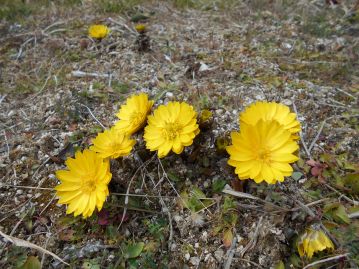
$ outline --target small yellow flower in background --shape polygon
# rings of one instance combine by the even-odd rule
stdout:
[[[322,230],[318,230],[310,228],[309,228],[301,235],[297,244],[298,251],[301,257],[305,255],[306,256],[310,259],[311,259],[314,253],[317,252],[322,251],[326,249],[330,249],[334,250],[334,246],[332,242]]]
[[[75,216],[82,214],[84,218],[91,216],[96,207],[100,212],[108,194],[109,196],[108,185],[112,176],[110,172],[109,161],[101,158],[94,152],[89,150],[85,150],[82,152],[76,152],[75,158],[69,158],[66,160],[66,164],[69,170],[62,170],[56,171],[56,176],[60,181],[62,183],[55,187],[59,199],[58,204],[69,204],[66,213],[69,214],[74,213]]]
[[[259,101],[247,107],[245,111],[241,113],[239,118],[241,127],[244,124],[248,124],[253,125],[257,123],[260,119],[265,120],[276,120],[279,124],[283,125],[284,129],[285,129],[290,131],[294,140],[299,138],[297,134],[300,130],[300,124],[296,117],[296,113],[290,113],[290,109],[285,105],[273,102],[265,102]]]
[[[129,136],[141,129],[145,125],[148,113],[149,113],[153,105],[154,101],[148,99],[148,95],[144,93],[140,93],[142,94],[132,96],[127,99],[125,105],[122,105],[119,111],[116,115],[120,120],[115,124],[114,128],[118,130],[127,133]]]
[[[112,128],[103,132],[98,134],[97,136],[93,141],[94,145],[90,147],[90,150],[97,152],[101,158],[113,158],[113,159],[129,155],[136,141],[131,139],[124,133],[112,127]]]
[[[137,24],[135,27],[136,31],[139,33],[144,33],[146,30],[146,25],[142,24]]]
[[[268,121],[258,120],[255,125],[249,125],[245,124],[241,126],[240,133],[236,132],[231,132],[232,142],[233,145],[227,147],[227,151],[230,155],[230,159],[228,160],[228,164],[235,167],[235,172],[241,180],[252,179],[257,183],[264,181],[270,184],[275,184],[277,181],[282,182],[285,176],[290,176],[293,170],[289,163],[292,163],[298,160],[298,157],[292,154],[299,149],[297,143],[292,140],[290,132],[284,129],[284,127],[274,120]]]
[[[102,25],[98,24],[100,25],[91,25],[89,28],[88,33],[91,38],[100,39],[104,38],[108,35],[109,31],[108,27],[106,25]]]
[[[197,114],[193,108],[193,107],[184,102],[170,102],[166,105],[161,105],[154,111],[153,115],[148,116],[148,126],[145,127],[144,139],[146,142],[146,148],[152,151],[158,151],[158,157],[161,158],[166,156],[171,150],[177,154],[179,154],[183,151],[184,147],[192,144],[195,137],[200,131],[197,122]]]

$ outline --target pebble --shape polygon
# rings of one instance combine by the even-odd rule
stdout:
[[[166,97],[170,99],[172,99],[174,96],[175,95],[171,92],[166,92]]]
[[[219,249],[215,251],[214,254],[215,257],[218,262],[221,262],[222,258],[223,258],[224,252],[222,249]]]
[[[17,194],[21,195],[23,192],[24,191],[20,189],[16,191],[16,195]]]
[[[196,257],[191,257],[190,259],[190,263],[195,266],[199,265],[200,261],[200,258]]]
[[[283,98],[282,103],[288,106],[291,106],[292,105],[292,101],[288,99],[284,99]]]
[[[184,256],[187,261],[190,259],[190,254],[188,253],[186,253],[185,256]]]

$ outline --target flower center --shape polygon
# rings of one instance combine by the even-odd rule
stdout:
[[[89,180],[84,180],[82,186],[83,193],[84,192],[89,193],[95,191],[96,187],[96,181],[93,179]]]
[[[256,160],[263,161],[261,162],[269,163],[270,161],[270,150],[269,150],[266,148],[259,148],[257,151],[257,152]]]
[[[180,129],[181,131],[181,125],[176,122],[172,123],[167,123],[167,124],[164,130],[164,136],[169,140],[174,140],[179,134]]]

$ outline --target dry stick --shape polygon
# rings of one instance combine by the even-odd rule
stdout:
[[[324,259],[316,261],[305,266],[303,269],[306,269],[314,266],[320,264],[325,263],[329,261],[335,260],[349,256],[349,253],[344,253],[346,254],[342,254],[340,255],[334,256]]]
[[[163,199],[159,190],[157,190],[158,193],[160,198],[159,198],[162,208],[163,213],[167,213],[167,214],[169,221],[169,226],[170,230],[169,231],[168,246],[168,250],[170,251],[172,243],[173,237],[173,232],[172,217],[170,212],[168,208]],[[152,177],[145,167],[144,169],[146,170],[148,176],[152,182],[153,185],[156,186],[158,186],[157,185]],[[139,155],[137,153],[136,155],[136,159],[143,163],[143,162]],[[160,177],[159,176],[159,181],[161,181]],[[154,188],[158,189],[155,187],[154,187]],[[159,168],[158,171],[159,173]]]
[[[5,140],[7,151],[7,159],[10,160],[9,155],[10,157],[10,149],[7,138],[5,130],[4,129],[3,133]]]
[[[166,198],[177,198],[177,196],[165,196],[151,195],[143,194],[123,193],[119,193],[111,192],[112,195],[121,196],[131,196],[135,197],[154,198],[161,198],[159,197]],[[17,188],[22,189],[20,188],[27,189],[45,190],[48,191],[54,191],[54,189],[53,188],[39,187],[40,188],[29,186],[15,185],[5,184],[1,184],[0,182],[0,188],[3,187]],[[209,198],[207,199],[211,199],[213,198]]]
[[[231,190],[227,189],[222,190],[223,193],[229,194],[237,197],[250,199],[260,201],[262,202],[270,205],[281,210],[282,211],[289,211],[292,209],[284,208],[283,208],[268,201],[262,199],[258,197],[254,196],[250,194],[245,193]]]
[[[125,218],[126,212],[127,212],[127,208],[129,196],[129,191],[132,183],[134,179],[137,174],[142,168],[146,166],[151,162],[152,162],[154,158],[156,155],[154,154],[151,158],[139,166],[132,177],[131,178],[126,192],[125,201],[125,205],[121,220],[121,221],[117,229],[117,231],[119,230]]]
[[[237,238],[234,236],[232,240],[231,246],[230,247],[227,252],[228,259],[227,257],[226,263],[225,263],[223,268],[226,269],[230,269],[232,261],[233,261],[233,257],[235,252],[236,242],[237,244]]]
[[[26,241],[22,239],[16,238],[12,236],[10,236],[0,231],[0,235],[4,237],[4,238],[12,243],[16,246],[30,248],[37,250],[41,252],[49,255],[66,265],[69,266],[69,264],[67,263],[58,256],[55,254],[41,247],[30,242]]]
[[[350,202],[356,206],[358,206],[359,205],[359,201],[358,201],[351,199],[337,190],[331,186],[325,183],[324,184],[326,187],[340,195],[339,199],[341,197],[342,197],[349,202]]]
[[[350,97],[354,99],[354,100],[358,100],[356,99],[358,98],[349,93],[339,88],[334,88],[337,90]]]
[[[302,131],[299,132],[301,143],[302,141],[302,144],[307,155],[307,157],[311,159],[312,158],[309,150],[308,149],[303,137],[302,132]],[[297,116],[298,114],[298,112],[295,104],[293,100],[293,108],[296,114]]]
[[[54,194],[52,198],[48,203],[42,210],[39,214],[40,217],[44,211],[48,208],[55,198],[56,196],[56,194]]]
[[[254,265],[259,268],[264,268],[262,266],[250,260],[241,258],[238,258],[238,260],[250,263],[250,264]]]
[[[242,258],[247,251],[253,248],[253,247],[256,243],[259,231],[260,226],[261,228],[261,224],[263,219],[262,215],[259,219],[259,220],[256,227],[255,232],[253,236],[248,243],[240,252],[240,257]]]
[[[106,127],[95,117],[90,108],[85,105],[80,103],[80,105],[86,108],[87,108],[88,111],[92,118],[104,129],[106,129]]]
[[[321,125],[319,129],[317,134],[310,145],[308,149],[309,153],[310,153],[318,139],[319,139],[319,137],[325,125],[326,121],[327,120],[324,120]]]

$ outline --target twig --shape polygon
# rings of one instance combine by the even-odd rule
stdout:
[[[352,219],[353,218],[359,218],[359,211],[353,213],[349,214],[348,213],[348,217]]]
[[[302,132],[301,130],[299,133],[301,142],[305,151],[307,155],[307,157],[311,159],[312,158],[309,150],[308,149],[303,137]],[[298,112],[295,104],[293,100],[293,108],[296,114],[297,116],[298,114]]]
[[[10,236],[0,231],[0,235],[4,237],[4,238],[12,243],[17,246],[22,247],[31,248],[37,250],[41,252],[49,255],[66,265],[69,266],[69,264],[67,263],[58,256],[55,254],[41,247],[30,242],[26,241],[22,239],[16,238],[12,236]]]
[[[95,116],[92,112],[90,108],[89,107],[85,105],[80,103],[80,105],[86,108],[87,108],[88,111],[92,118],[104,129],[106,129],[106,128]]]
[[[236,236],[233,236],[233,237],[230,248],[228,249],[227,253],[227,257],[228,257],[223,268],[226,269],[230,269],[232,261],[233,261],[233,257],[235,252],[235,248],[236,246],[237,240]]]
[[[354,100],[358,100],[356,99],[358,98],[349,93],[339,88],[334,88],[337,90],[340,92],[341,92],[346,95],[354,99]]]
[[[305,266],[303,269],[311,268],[312,267],[319,264],[326,263],[326,262],[339,259],[349,256],[349,253],[344,253],[346,254],[342,254],[340,255],[334,256],[324,259],[313,262]]]
[[[340,195],[339,199],[341,197],[348,201],[349,202],[355,205],[356,206],[358,206],[359,205],[359,201],[358,201],[351,199],[331,186],[328,184],[324,183],[325,186],[329,189],[335,192]]]
[[[129,184],[127,188],[125,199],[125,205],[121,220],[121,221],[117,229],[117,231],[119,230],[125,218],[126,212],[127,212],[127,208],[129,196],[129,191],[132,183],[134,179],[137,174],[142,168],[146,166],[151,162],[152,162],[154,158],[156,155],[154,154],[151,158],[139,166],[131,178]]]
[[[239,254],[241,258],[242,258],[247,251],[253,248],[253,247],[256,243],[261,225],[263,217],[261,216],[259,219],[253,236],[245,247],[241,250]]]
[[[7,151],[7,156],[6,156],[8,160],[10,160],[9,155],[10,157],[10,148],[8,142],[8,141],[5,130],[4,129],[3,133],[5,140]]]
[[[247,259],[239,258],[238,259],[238,260],[250,263],[250,264],[254,265],[259,268],[264,268],[262,266],[254,262]]]
[[[48,208],[51,203],[52,203],[56,196],[56,194],[54,194],[50,201],[48,203],[42,210],[39,214],[40,217],[44,211]]]
[[[137,32],[133,30],[128,26],[124,23],[116,21],[110,17],[111,18],[108,18],[109,21],[113,23],[123,27],[127,29],[130,33],[135,35],[136,37],[138,34]]]
[[[319,137],[325,125],[326,121],[327,120],[324,120],[321,125],[319,129],[317,134],[310,145],[308,149],[309,154],[310,153],[318,139],[319,139]]]
[[[78,70],[74,71],[72,71],[71,74],[75,77],[89,77],[104,78],[108,78],[109,76],[109,74],[104,74],[92,72],[93,73],[87,72],[85,72]]]
[[[281,211],[291,211],[291,209],[285,208],[283,208],[268,201],[264,200],[260,198],[247,193],[239,192],[233,190],[227,189],[222,190],[223,193],[229,194],[237,197],[250,199],[260,201],[266,204],[268,204],[280,210]]]

